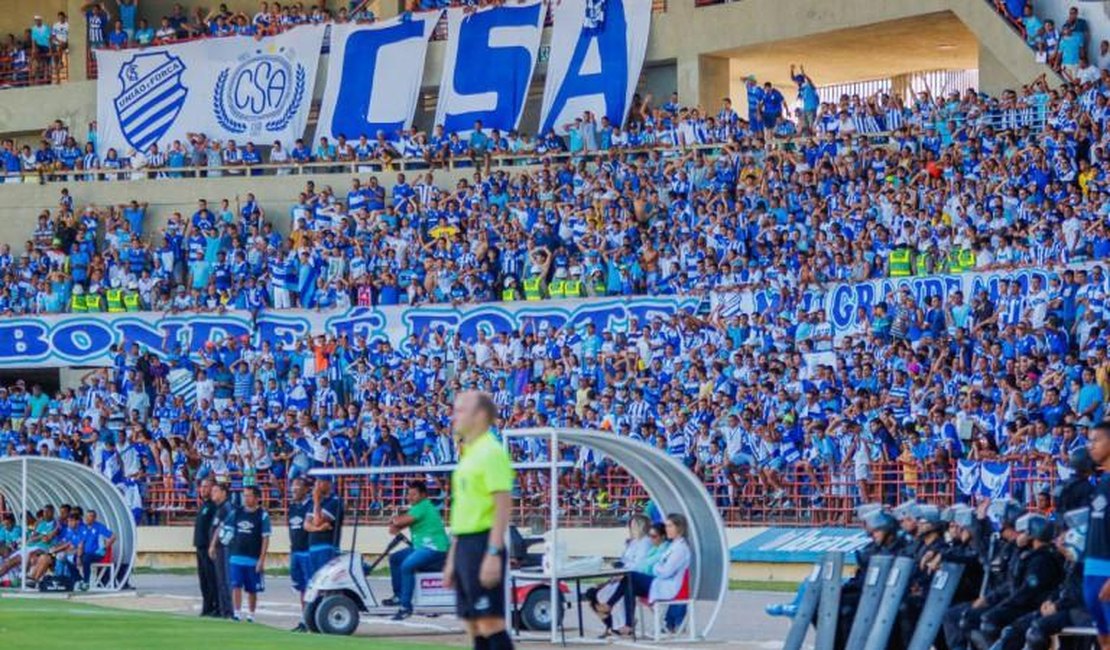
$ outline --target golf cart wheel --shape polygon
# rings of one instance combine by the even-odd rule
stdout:
[[[317,599],[305,603],[303,614],[303,622],[310,632],[315,633],[319,633],[320,631],[316,624],[315,615],[321,600]]]
[[[531,631],[546,631],[551,629],[552,614],[551,610],[550,587],[537,587],[529,593],[520,611],[521,622],[524,628]],[[562,624],[563,614],[563,598],[560,593],[559,600],[559,623]]]
[[[315,613],[316,626],[322,633],[332,635],[352,635],[359,623],[359,611],[354,601],[349,597],[343,594],[335,594],[326,597],[320,602]]]

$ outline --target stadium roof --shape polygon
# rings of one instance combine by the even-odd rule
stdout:
[[[136,528],[132,515],[119,490],[99,473],[81,464],[54,458],[32,456],[0,459],[0,495],[12,511],[35,511],[47,505],[70,504],[97,511],[99,520],[115,533],[117,540],[113,548],[112,560],[117,568],[116,586],[125,584],[134,562],[136,550]],[[118,572],[121,567],[127,569],[122,575]],[[25,489],[26,503],[22,502]]]
[[[699,479],[688,468],[656,448],[633,439],[595,430],[551,428],[508,429],[502,432],[505,437],[557,438],[557,443],[591,448],[608,456],[629,472],[644,488],[662,514],[681,513],[688,522],[687,540],[693,552],[690,579],[691,595],[700,603],[712,608],[709,617],[698,615],[699,636],[704,639],[713,626],[727,596],[729,560],[725,526],[716,505]]]

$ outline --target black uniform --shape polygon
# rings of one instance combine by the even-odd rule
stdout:
[[[1055,508],[1057,512],[1064,513],[1089,506],[1095,491],[1095,487],[1088,476],[1084,474],[1076,474],[1057,487],[1055,497]]]
[[[914,548],[914,571],[908,583],[906,593],[900,606],[896,630],[894,634],[896,644],[900,641],[902,647],[907,646],[915,630],[933,578],[933,573],[920,567],[927,554],[942,555],[950,549],[942,534],[936,533],[930,541],[920,538]]]
[[[217,536],[216,549],[216,556],[214,560],[217,591],[217,616],[223,618],[230,618],[235,614],[231,595],[229,557],[226,545],[231,541],[234,531],[234,521],[236,509],[229,499],[217,507],[211,531],[211,535]]]
[[[195,549],[198,580],[202,597],[201,616],[217,616],[219,612],[217,597],[217,579],[215,566],[208,553],[213,525],[213,520],[217,508],[213,500],[209,499],[203,502],[198,511],[194,525],[193,538],[193,545]]]
[[[1047,650],[1050,646],[1051,638],[1065,627],[1090,625],[1091,619],[1085,608],[1083,596],[1083,568],[1081,563],[1067,562],[1065,580],[1048,600],[1054,605],[1055,613],[1045,616],[1040,613],[1040,608],[1017,619],[1003,630],[1000,640],[1002,650]]]
[[[1038,610],[1040,606],[1054,594],[1064,578],[1064,564],[1062,556],[1049,544],[1030,550],[1022,554],[1021,568],[1019,578],[1015,581],[1013,591],[994,603],[981,614],[978,634],[969,629],[969,638],[981,638],[979,645],[984,645],[981,641],[994,641],[1005,627],[1020,617]]]
[[[867,546],[855,552],[856,560],[856,573],[842,585],[841,597],[839,603],[839,613],[835,645],[839,649],[845,648],[864,586],[871,559],[876,557],[885,556],[897,557],[903,555],[906,549],[904,538],[899,535],[891,535],[888,543],[880,545],[872,541]],[[817,612],[814,611],[814,624],[816,625]]]

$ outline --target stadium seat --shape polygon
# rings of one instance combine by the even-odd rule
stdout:
[[[91,564],[91,579],[88,587],[90,591],[115,591],[119,588],[117,571],[115,563],[113,559],[113,549],[109,548],[107,553],[101,562]]]
[[[673,599],[650,601],[645,598],[638,598],[639,609],[638,616],[641,628],[641,636],[656,642],[662,640],[664,621],[667,612],[670,606],[686,606],[687,612],[679,628],[675,632],[676,636],[684,631],[686,639],[690,641],[696,640],[695,606],[696,600],[691,596],[690,581],[690,573],[688,569],[684,574],[681,587]],[[646,613],[652,614],[652,631],[649,637],[646,631]]]
[[[1093,627],[1066,627],[1059,632],[1053,639],[1053,648],[1058,649],[1065,648],[1084,649],[1097,647],[1096,641],[1097,637],[1097,630]]]

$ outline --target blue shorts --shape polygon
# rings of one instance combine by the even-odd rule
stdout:
[[[1110,576],[1090,575],[1085,575],[1083,581],[1083,589],[1086,608],[1092,618],[1100,636],[1110,634],[1110,603],[1101,601],[1099,597],[1099,593],[1106,581],[1110,580]]]
[[[311,556],[308,551],[297,551],[290,554],[290,576],[293,589],[298,592],[302,593],[306,591],[307,585],[313,573]]]
[[[1083,601],[1087,603],[1087,611],[1094,621],[1094,627],[1099,628],[1099,636],[1103,637],[1110,633],[1110,602],[1099,601],[1099,592],[1106,583],[1110,576],[1083,576]]]
[[[237,562],[233,557],[229,564],[229,578],[230,586],[234,589],[242,589],[248,593],[259,593],[264,591],[264,581],[262,575],[257,571],[255,563],[249,564],[246,562]]]
[[[310,567],[311,571],[309,575],[313,575],[334,558],[338,554],[336,548],[329,546],[318,546],[310,549]]]

